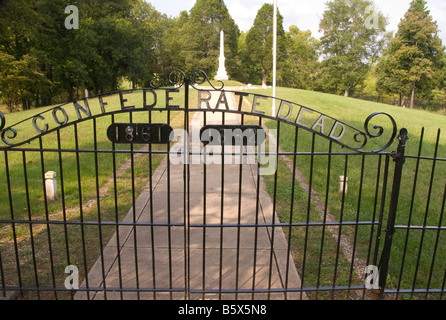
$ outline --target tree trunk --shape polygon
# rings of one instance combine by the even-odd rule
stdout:
[[[415,102],[415,86],[414,84],[411,96],[410,107],[412,109],[413,109]]]
[[[403,96],[401,101],[401,105],[400,106],[404,108],[405,108],[406,96]]]
[[[112,78],[112,91],[117,91],[118,83],[117,76],[113,75]]]
[[[35,99],[35,107],[37,108],[41,106],[40,95],[41,94],[37,93]]]
[[[67,95],[68,101],[74,101],[74,96],[75,92],[74,91],[74,87],[69,87],[67,90]]]
[[[266,86],[267,74],[264,70],[262,82],[262,87]]]
[[[346,89],[344,95],[344,97],[349,97],[349,89]]]
[[[30,104],[29,100],[24,98],[23,100],[22,98],[22,110],[29,110],[30,108]]]

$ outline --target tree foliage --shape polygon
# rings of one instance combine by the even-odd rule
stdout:
[[[320,29],[323,33],[321,40],[321,52],[324,58],[322,65],[321,75],[323,76],[322,89],[335,93],[344,92],[345,96],[349,96],[350,92],[364,81],[371,67],[372,63],[383,46],[385,37],[385,27],[387,23],[386,19],[374,6],[373,2],[368,0],[334,0],[327,3],[327,8],[320,23]],[[369,19],[375,19],[376,23],[372,24]]]
[[[256,70],[261,70],[261,76],[262,84],[266,84],[268,80],[268,76],[271,75],[273,64],[273,57],[272,53],[273,45],[273,20],[274,8],[272,4],[264,4],[257,13],[253,26],[247,33],[245,41],[246,45],[245,49],[247,50],[245,54],[248,62],[256,68]],[[277,17],[277,55],[279,63],[285,61],[285,32],[283,26],[283,17],[278,10]]]
[[[438,36],[438,27],[426,6],[426,0],[413,0],[408,10],[399,25],[398,32],[392,40],[378,66],[378,89],[385,93],[390,93],[399,94],[407,98],[402,100],[410,100],[410,107],[414,106],[416,91],[423,95],[430,95],[432,91],[439,83],[444,65],[444,48],[441,40]]]
[[[18,104],[22,104],[24,109],[29,109],[32,97],[40,91],[44,91],[52,84],[45,78],[44,74],[40,72],[37,60],[33,57],[28,55],[24,55],[18,60],[12,56],[0,51],[0,81],[1,95],[3,102],[7,105],[9,112],[13,112]]]
[[[32,103],[36,106],[80,98],[84,88],[97,93],[116,89],[124,76],[136,86],[159,70],[157,56],[163,34],[160,27],[168,18],[159,13],[148,3],[142,0],[97,0],[91,1],[81,0],[72,2],[78,7],[80,25],[78,29],[67,29],[65,24],[68,14],[64,12],[68,2],[61,0],[7,0],[0,8],[0,51],[3,63],[7,62],[8,68],[2,69],[2,75],[9,73],[1,79],[3,85],[0,94],[3,99],[16,104],[20,101],[24,108],[30,107]],[[16,87],[16,93],[12,96],[11,89]],[[15,69],[15,76],[9,71]]]
[[[283,86],[309,90],[313,90],[316,88],[317,76],[317,72],[319,65],[319,55],[317,49],[319,45],[319,41],[312,36],[310,31],[301,31],[298,27],[293,25],[289,29],[285,36],[286,50],[286,59],[281,63],[278,74],[278,83]]]

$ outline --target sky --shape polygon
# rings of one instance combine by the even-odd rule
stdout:
[[[322,18],[327,0],[277,0],[279,10],[284,18],[284,27],[287,31],[290,25],[295,25],[302,30],[310,30],[315,38],[320,38],[319,27],[319,23]],[[231,16],[235,21],[241,31],[248,31],[251,27],[258,11],[264,3],[272,3],[274,0],[224,0]],[[378,8],[389,20],[388,31],[397,31],[400,20],[409,8],[411,0],[373,0]],[[179,12],[184,10],[189,11],[194,5],[197,0],[145,0],[149,2],[159,11],[173,17],[178,16]],[[431,14],[438,24],[440,31],[439,35],[442,39],[444,44],[446,44],[446,0],[427,0],[427,4]]]

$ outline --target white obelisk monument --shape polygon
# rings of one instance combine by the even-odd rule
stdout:
[[[215,80],[219,80],[224,81],[228,80],[228,76],[226,71],[225,68],[224,46],[224,34],[223,29],[220,34],[220,49],[219,66],[217,74],[215,77]]]

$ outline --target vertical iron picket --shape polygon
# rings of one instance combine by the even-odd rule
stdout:
[[[383,296],[387,279],[393,235],[395,231],[395,222],[398,204],[402,175],[403,166],[405,162],[405,153],[406,143],[408,139],[408,134],[407,129],[404,128],[400,130],[400,135],[398,136],[399,142],[398,148],[396,152],[392,152],[391,155],[396,163],[395,168],[392,189],[389,212],[386,229],[385,240],[382,253],[379,274],[379,279],[380,295]]]
[[[418,154],[414,174],[413,186],[409,211],[407,225],[409,227],[411,224],[413,215],[414,207],[414,203],[417,187],[418,178],[420,165],[421,155],[423,144],[425,128],[423,127],[421,131],[418,149]],[[395,297],[397,300],[399,296],[399,292],[401,288],[401,284],[403,277],[406,255],[407,251],[410,232],[411,230],[407,227],[404,246],[400,271],[399,276],[399,281],[397,287],[397,293]]]

